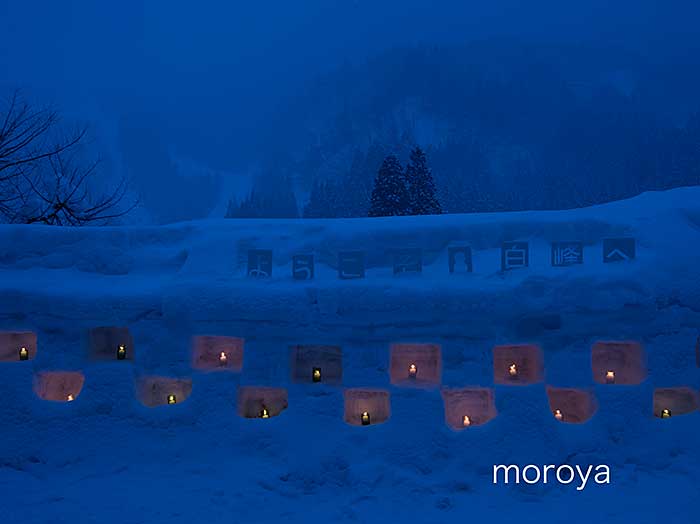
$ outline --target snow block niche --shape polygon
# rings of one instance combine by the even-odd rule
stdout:
[[[594,415],[597,410],[597,402],[592,392],[584,390],[568,388],[561,388],[547,387],[547,393],[550,410],[555,418],[560,422],[578,424],[586,422]]]
[[[127,327],[97,327],[90,330],[89,335],[89,341],[90,359],[97,361],[114,361],[118,360],[133,361],[135,352],[133,338]]]
[[[521,344],[517,345],[501,345],[493,348],[494,383],[504,385],[525,385],[538,383],[543,381],[544,369],[542,350],[539,346],[531,344]]]
[[[173,404],[178,404],[183,402],[188,398],[192,391],[192,379],[178,378],[155,376],[148,376],[142,378],[138,381],[137,396],[141,403],[148,407],[155,407]]]
[[[441,347],[436,344],[399,343],[390,345],[390,378],[391,384],[410,387],[440,386],[442,365],[441,358]]]
[[[84,384],[84,376],[81,372],[63,371],[52,371],[50,372],[40,372],[35,376],[34,387],[35,392],[38,397],[44,400],[59,402],[70,402],[76,400],[81,392]]]
[[[597,383],[608,384],[637,385],[644,381],[646,377],[646,366],[644,353],[640,343],[632,341],[599,341],[593,345],[591,354],[593,378]]]
[[[497,414],[494,391],[487,388],[457,388],[453,389],[443,389],[442,394],[445,412],[446,423],[451,428],[455,430],[461,430],[473,426],[483,425],[495,418]]]
[[[674,416],[687,414],[698,410],[699,404],[698,393],[693,389],[686,387],[674,387],[672,388],[659,388],[655,389],[653,397],[653,410],[654,416],[661,418],[668,418]]]
[[[196,369],[206,371],[241,371],[243,363],[244,339],[235,337],[206,335],[193,337],[192,360],[192,366]]]
[[[355,388],[344,391],[344,419],[346,423],[357,426],[378,424],[387,421],[390,417],[390,401],[389,392],[384,390]]]
[[[342,381],[342,349],[338,346],[312,345],[297,345],[290,348],[290,360],[291,378],[293,382],[300,383],[317,383],[340,384]]]
[[[237,400],[238,414],[244,418],[269,418],[280,415],[288,406],[288,394],[286,389],[282,388],[251,386],[244,386],[239,389]]]
[[[27,360],[31,360],[36,357],[37,349],[37,335],[32,332],[6,332],[0,332],[0,362],[17,362]]]

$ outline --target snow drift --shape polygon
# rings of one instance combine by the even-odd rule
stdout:
[[[0,336],[0,500],[5,522],[44,522],[56,516],[75,522],[236,522],[379,521],[450,522],[463,517],[525,522],[695,522],[691,501],[700,476],[700,455],[693,439],[700,427],[696,396],[700,380],[694,351],[700,322],[700,187],[644,195],[628,201],[572,211],[340,220],[229,220],[190,222],[161,227],[76,229],[18,226],[0,226],[0,331],[14,335]],[[491,486],[492,464],[610,464],[613,483],[578,491],[561,486]],[[391,382],[390,349],[395,343],[439,346],[439,369],[429,377],[442,387],[407,388]],[[517,387],[495,377],[493,347],[517,345],[541,348],[542,374]],[[629,364],[630,385],[602,383],[591,350],[597,342],[636,342],[645,362]],[[80,374],[85,380],[71,402],[47,402],[33,392],[36,377],[55,372]],[[303,372],[290,365],[290,349],[299,346],[338,347],[343,363],[328,383],[307,380],[308,366],[336,366],[341,357],[303,357]],[[346,402],[354,389],[389,392],[375,402],[382,424],[358,424],[358,401]],[[529,268],[501,272],[501,244],[505,241],[529,242]],[[337,274],[338,251],[365,251],[366,278],[342,281]],[[550,244],[561,241],[583,242],[584,264],[552,268]],[[636,238],[635,260],[603,264],[602,241],[618,237]],[[272,278],[255,280],[245,276],[249,249],[273,250]],[[423,253],[423,273],[393,275],[393,251],[419,247]],[[448,247],[471,246],[473,273],[449,274]],[[292,280],[292,255],[313,252],[316,263],[314,280]],[[138,350],[124,360],[101,358],[117,351],[109,341],[122,341]],[[231,347],[233,363],[225,373],[215,373],[220,347]],[[15,360],[17,335],[26,334],[32,358]],[[467,403],[445,389],[472,388],[480,394]],[[565,425],[553,414],[557,400],[573,409]],[[168,379],[179,384],[177,403],[168,403]],[[464,409],[474,409],[474,424],[459,428]],[[255,416],[266,401],[275,412],[267,421]],[[95,327],[129,328],[95,337]],[[672,404],[670,419],[660,416],[664,400]],[[268,388],[280,388],[285,394],[263,397]],[[244,403],[237,395],[242,389],[253,400]]]

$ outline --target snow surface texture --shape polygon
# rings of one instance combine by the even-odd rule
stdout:
[[[65,229],[29,226],[0,226],[0,331],[36,331],[38,339],[36,360],[0,363],[0,517],[1,523],[108,523],[410,522],[699,523],[696,496],[700,484],[699,413],[662,420],[651,415],[654,387],[700,386],[694,346],[700,325],[700,188],[643,195],[628,201],[575,211],[343,220],[221,220],[142,228]],[[389,380],[389,346],[399,341],[441,344],[443,386],[493,386],[492,349],[496,344],[537,343],[544,349],[545,382],[526,386],[494,386],[498,416],[486,424],[455,432],[446,425],[440,389],[393,387]],[[610,464],[612,484],[590,484],[580,493],[571,485],[491,485],[492,464]],[[649,377],[638,387],[593,384],[589,351],[595,340],[636,340],[645,347]],[[288,347],[297,344],[339,345],[344,353],[342,386],[291,382]],[[190,365],[193,335],[225,335],[246,339],[241,373],[195,372]],[[391,418],[384,424],[352,427],[343,421],[343,388],[367,386],[391,392]],[[551,416],[545,386],[590,388],[598,399],[598,413],[585,424],[562,424]],[[243,419],[236,412],[236,391],[240,385],[287,387],[289,408],[271,419]],[[134,361],[98,362],[87,358],[89,328],[128,325],[136,343]],[[192,378],[193,392],[182,404],[147,409],[136,397],[137,380],[148,375]],[[79,397],[71,404],[42,401],[31,390],[35,373],[54,370],[82,371],[86,379]],[[388,249],[420,246],[424,251],[423,274],[393,277]],[[550,242],[577,239],[585,244],[584,266],[550,267]],[[338,250],[366,250],[368,266],[364,280],[338,280],[336,266]],[[530,241],[530,268],[501,273],[500,243],[505,240]],[[636,261],[602,264],[602,239],[627,236],[637,238]],[[247,250],[273,249],[275,273],[265,281],[246,277]],[[467,243],[474,249],[474,274],[448,274],[447,247]],[[306,282],[291,280],[291,255],[310,251],[316,255],[316,279]]]

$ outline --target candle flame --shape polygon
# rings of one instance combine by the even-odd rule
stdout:
[[[471,422],[470,417],[466,415],[464,415],[463,418],[463,426],[465,427],[470,426]]]
[[[69,402],[74,401],[74,398],[72,394],[68,394],[67,397],[67,401]]]
[[[517,367],[515,363],[514,363],[509,366],[509,375],[513,377],[517,375],[518,371],[517,372]]]
[[[555,418],[560,421],[563,419],[563,415],[561,411],[557,409],[554,413]]]
[[[607,382],[609,383],[613,383],[615,380],[615,372],[611,370],[608,370],[605,377]]]

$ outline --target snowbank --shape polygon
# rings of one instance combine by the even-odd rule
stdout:
[[[67,522],[173,522],[378,521],[445,522],[467,518],[490,518],[496,521],[557,522],[695,522],[690,498],[700,478],[700,457],[693,437],[700,427],[698,412],[665,420],[653,417],[654,387],[700,386],[694,346],[700,325],[700,187],[644,195],[627,201],[573,211],[342,220],[229,220],[190,222],[165,227],[65,229],[36,226],[0,226],[0,330],[37,333],[37,356],[26,362],[0,362],[0,504],[9,522],[43,522],[58,514]],[[442,385],[495,388],[496,418],[458,433],[447,427],[440,388],[390,385],[389,348],[391,343],[440,344]],[[491,466],[497,464],[611,464],[612,485],[587,487],[582,493],[565,486],[491,486]],[[591,377],[591,347],[597,340],[633,340],[643,345],[647,376],[640,385],[609,387]],[[544,381],[529,386],[494,385],[492,347],[503,344],[538,344],[544,352]],[[297,382],[290,376],[289,347],[304,344],[342,347],[342,387]],[[242,371],[213,374],[192,368],[192,337],[205,335],[245,338]],[[391,416],[384,424],[356,428],[343,422],[343,388],[381,388],[390,392]],[[235,395],[239,386],[279,387],[288,389],[288,408],[266,421],[238,417]],[[587,390],[596,397],[598,412],[584,424],[562,424],[551,415],[546,386]],[[134,361],[102,362],[89,358],[89,331],[97,326],[128,326],[134,342]],[[49,371],[81,371],[86,379],[77,399],[67,403],[42,401],[32,392],[36,374]],[[193,380],[186,402],[154,408],[144,407],[135,391],[147,376]],[[366,278],[355,280],[337,279],[337,253],[348,250],[366,251]],[[584,243],[584,265],[551,267],[550,243],[572,240]],[[529,241],[530,268],[500,271],[502,241]],[[393,276],[391,250],[417,247],[423,250],[422,274]],[[636,260],[603,264],[602,241],[618,237],[636,238]],[[273,277],[262,280],[246,277],[248,249],[273,249]],[[447,248],[461,245],[473,247],[473,274],[449,274]],[[292,280],[291,256],[311,252],[317,258],[314,280]]]

